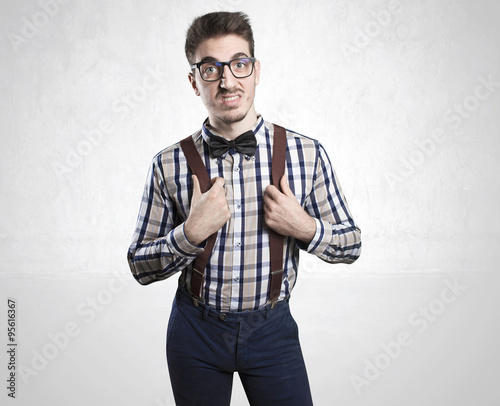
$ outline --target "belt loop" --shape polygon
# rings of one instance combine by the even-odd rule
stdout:
[[[268,319],[268,315],[270,308],[270,306],[266,306],[265,309],[265,313],[264,315],[266,320]]]
[[[207,306],[202,306],[204,307],[203,312],[203,320],[207,320],[208,318],[208,313],[210,310],[211,309]]]

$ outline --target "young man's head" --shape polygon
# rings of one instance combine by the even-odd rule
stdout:
[[[189,79],[196,95],[201,96],[203,102],[208,111],[210,124],[215,127],[228,127],[238,122],[247,127],[254,124],[256,116],[253,103],[255,92],[255,86],[259,83],[260,69],[260,63],[254,57],[254,43],[252,30],[247,16],[243,13],[215,12],[196,18],[188,30],[185,47],[186,55],[192,69],[189,75]]]
[[[185,46],[185,50],[186,56],[190,65],[196,63],[195,57],[195,53],[199,45],[204,41],[208,39],[220,37],[233,34],[241,37],[248,42],[250,57],[254,57],[254,41],[253,34],[249,19],[247,15],[241,12],[212,12],[196,18],[192,23],[187,32]]]

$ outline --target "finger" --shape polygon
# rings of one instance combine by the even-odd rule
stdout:
[[[212,186],[220,187],[224,187],[225,183],[225,182],[224,178],[220,177],[216,177],[212,179],[211,178],[210,182]]]
[[[263,199],[264,205],[264,209],[270,209],[273,202],[272,198],[267,194],[264,194]]]
[[[284,194],[289,197],[295,197],[295,196],[291,190],[288,183],[287,176],[285,175],[283,175],[280,182],[281,188]]]
[[[268,185],[265,190],[265,195],[269,196],[269,197],[274,200],[282,193],[273,185]]]
[[[273,215],[278,211],[279,207],[278,203],[269,196],[265,196],[264,199],[264,213],[269,216],[269,215]]]
[[[193,197],[199,197],[202,195],[199,181],[196,175],[192,175],[193,187]]]

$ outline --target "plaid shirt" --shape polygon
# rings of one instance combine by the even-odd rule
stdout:
[[[213,251],[206,268],[203,295],[205,302],[219,311],[241,311],[258,309],[268,302],[270,275],[270,257],[268,229],[264,221],[263,196],[265,189],[271,182],[271,156],[273,140],[273,125],[259,117],[253,130],[258,143],[255,156],[249,157],[232,150],[216,160],[210,156],[208,145],[211,133],[207,125],[193,135],[196,146],[206,165],[210,178],[221,177],[225,179],[226,198],[232,215],[230,220],[219,230]],[[140,208],[136,229],[128,254],[130,268],[137,281],[144,285],[167,278],[182,270],[179,283],[189,290],[193,261],[205,246],[194,246],[186,237],[183,224],[188,217],[193,186],[190,171],[180,146],[177,142],[155,156],[151,165]],[[350,214],[344,197],[326,152],[318,141],[287,130],[286,174],[290,188],[301,205],[316,221],[316,233],[309,245],[288,236],[284,238],[284,272],[280,300],[291,293],[297,277],[300,248],[330,263],[352,263],[359,257],[361,249],[361,234]]]

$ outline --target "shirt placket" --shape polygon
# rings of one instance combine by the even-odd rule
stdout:
[[[242,211],[242,176],[241,169],[242,155],[238,153],[234,153],[233,157],[234,159],[232,171],[232,180],[233,200],[232,204],[233,226],[233,238],[232,240],[234,245],[233,249],[231,275],[231,290],[230,311],[239,311],[241,299],[242,267],[242,263],[244,244],[244,217]]]

